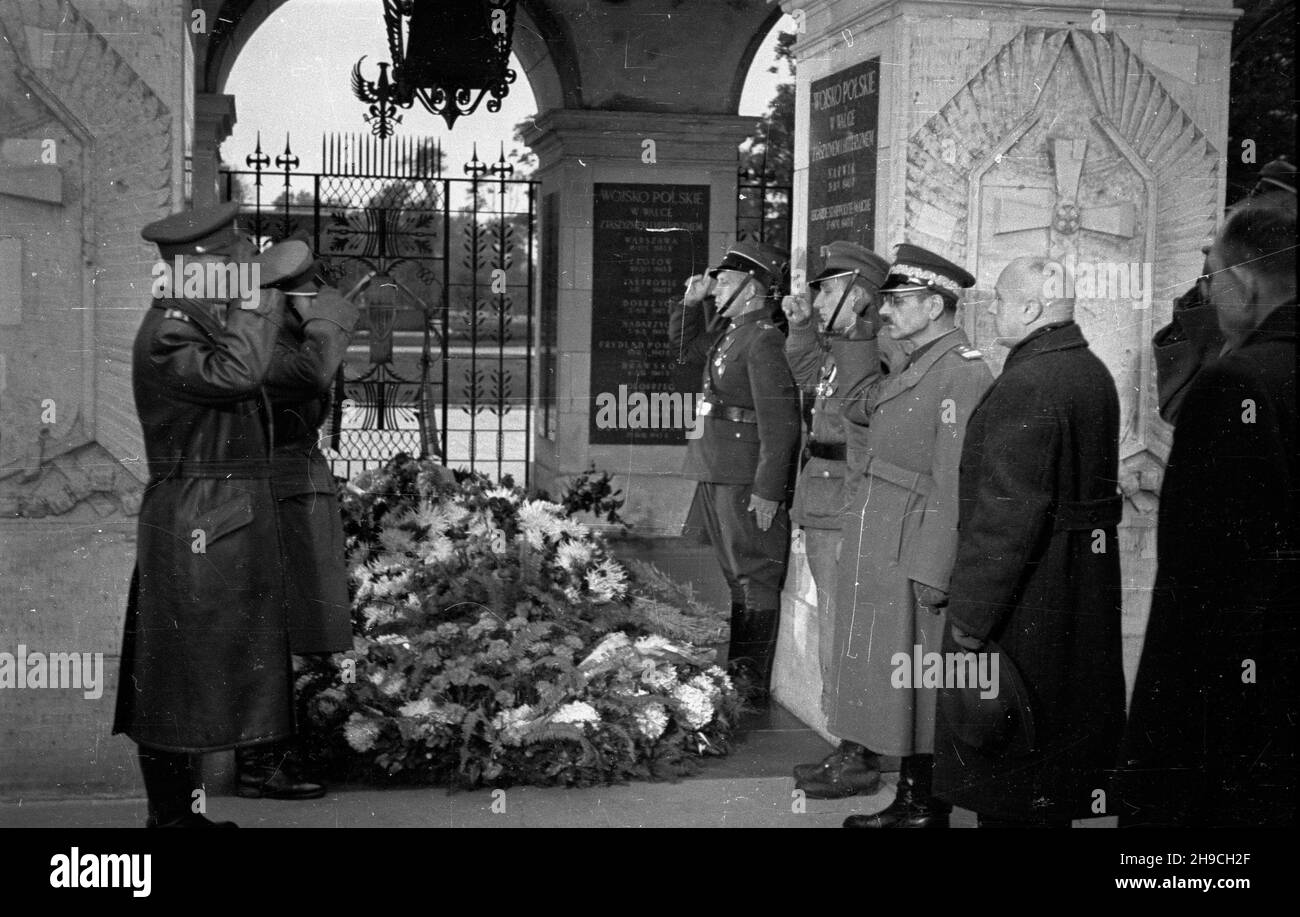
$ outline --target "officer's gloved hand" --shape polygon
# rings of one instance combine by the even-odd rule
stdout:
[[[780,501],[772,501],[752,493],[747,510],[755,513],[755,518],[760,531],[767,531],[770,527],[780,506]]]
[[[797,294],[786,295],[782,298],[781,306],[791,328],[801,328],[806,327],[812,317],[812,305],[805,290]]]
[[[714,283],[714,279],[699,274],[689,277],[686,284],[686,292],[683,299],[683,304],[688,307],[700,306],[711,293]]]
[[[359,309],[356,304],[344,297],[335,289],[323,286],[314,297],[291,296],[295,306],[304,323],[315,321],[324,321],[339,327],[344,334],[351,334],[359,316]]]
[[[939,609],[946,605],[948,601],[948,592],[912,580],[912,588],[915,599],[918,604],[929,608],[937,614]]]

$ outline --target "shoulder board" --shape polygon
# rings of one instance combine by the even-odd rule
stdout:
[[[171,308],[164,310],[164,318],[180,320],[188,323],[192,321],[190,317],[184,312],[178,309]]]
[[[761,320],[755,323],[758,328],[765,330],[779,330],[775,324],[766,320]]]
[[[959,346],[957,350],[959,354],[963,359],[970,360],[979,359],[983,357],[982,351],[976,349],[963,346]]]

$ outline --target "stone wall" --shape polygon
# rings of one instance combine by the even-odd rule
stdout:
[[[164,0],[18,0],[0,6],[0,251],[5,282],[0,308],[0,596],[0,652],[101,653],[105,683],[97,700],[63,687],[0,690],[0,794],[111,792],[136,786],[127,743],[109,738],[121,625],[133,555],[134,517],[145,472],[130,382],[131,347],[145,307],[155,252],[138,237],[143,225],[174,210],[182,201],[182,132],[187,129],[183,4]]]

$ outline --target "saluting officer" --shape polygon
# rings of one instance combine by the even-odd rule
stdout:
[[[266,381],[273,422],[272,484],[281,531],[281,564],[284,569],[290,648],[294,654],[338,653],[352,648],[352,629],[345,563],[344,536],[334,476],[318,444],[320,427],[329,415],[332,382],[341,366],[359,309],[335,289],[320,282],[315,261],[305,271],[283,284],[289,304]],[[239,795],[252,798],[311,799],[325,795],[325,786],[300,776],[288,745],[241,748],[237,754]],[[292,243],[282,243],[266,253],[288,248]]]
[[[823,248],[824,268],[808,285],[814,297],[811,303],[806,292],[785,297],[782,304],[790,324],[785,353],[807,409],[808,435],[804,450],[805,462],[798,481],[791,511],[792,523],[802,527],[806,553],[817,591],[819,648],[823,709],[829,711],[833,663],[834,603],[840,545],[840,523],[846,504],[844,485],[847,447],[842,411],[845,393],[854,389],[872,371],[866,360],[877,348],[866,337],[875,333],[874,323],[878,321],[878,291],[887,274],[889,262],[868,249],[848,241],[835,241]],[[819,798],[821,787],[804,785],[825,782],[819,773],[825,766],[842,772],[831,796],[873,792],[879,783],[879,761],[852,742],[844,742],[823,762],[795,766],[796,786]]]
[[[114,729],[136,741],[149,804],[149,827],[211,827],[215,825],[192,808],[192,755],[286,738],[293,733],[292,683],[282,575],[278,562],[279,534],[271,486],[269,407],[263,388],[284,316],[284,294],[265,288],[306,268],[310,251],[301,243],[270,258],[249,259],[251,248],[235,231],[236,204],[227,204],[174,215],[144,228],[168,265],[178,256],[196,266],[258,263],[262,289],[255,309],[240,301],[214,298],[218,291],[205,289],[206,299],[156,299],[144,318],[133,349],[133,385],[150,474],[139,514],[137,562],[129,596]]]
[[[742,242],[732,246],[721,263],[707,273],[712,282],[700,277],[691,277],[680,318],[674,315],[670,325],[683,335],[685,353],[706,356],[700,419],[701,434],[690,442],[684,472],[699,482],[697,493],[705,527],[729,587],[732,601],[729,665],[751,676],[760,698],[767,695],[779,622],[780,597],[789,549],[790,523],[787,507],[799,440],[800,415],[798,393],[783,351],[784,337],[769,317],[769,288],[779,282],[783,259],[774,249],[760,243]],[[711,291],[719,304],[716,315],[706,324],[701,306]]]
[[[849,507],[844,518],[836,622],[834,697],[828,723],[829,731],[872,752],[902,758],[896,798],[888,808],[876,814],[850,816],[845,827],[947,827],[950,807],[930,795],[937,690],[910,683],[915,652],[937,651],[943,635],[943,612],[957,545],[958,468],[967,421],[994,377],[955,321],[961,290],[973,285],[975,279],[958,265],[915,245],[901,244],[881,292],[886,297],[880,311],[884,333],[896,341],[909,340],[915,347],[900,367],[886,376],[875,374],[849,398],[844,413],[850,443],[864,444],[850,465]],[[899,656],[907,660],[904,682],[898,681]]]

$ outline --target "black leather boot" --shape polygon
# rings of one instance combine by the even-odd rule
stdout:
[[[763,609],[751,610],[743,606],[737,608],[733,604],[731,634],[728,652],[728,668],[732,673],[748,679],[751,687],[751,699],[763,703],[769,699],[771,674],[773,665],[779,624],[779,609]]]
[[[951,806],[931,796],[931,780],[933,765],[933,755],[915,755],[902,758],[896,797],[889,807],[875,814],[849,816],[842,825],[847,828],[948,828]]]
[[[194,782],[191,757],[187,754],[165,751],[139,746],[137,752],[148,799],[149,814],[146,823],[146,828],[177,828],[210,827],[233,828],[238,826],[231,821],[213,822],[201,814],[192,811]]]
[[[298,774],[286,746],[280,743],[239,748],[235,751],[238,776],[237,787],[238,795],[245,798],[264,798],[282,800],[309,800],[323,797],[327,791],[324,785],[304,779]]]
[[[857,795],[870,795],[878,789],[880,784],[879,757],[864,746],[844,739],[833,752],[820,762],[798,765],[794,768],[795,788],[804,792],[807,797],[819,799],[837,799]]]

